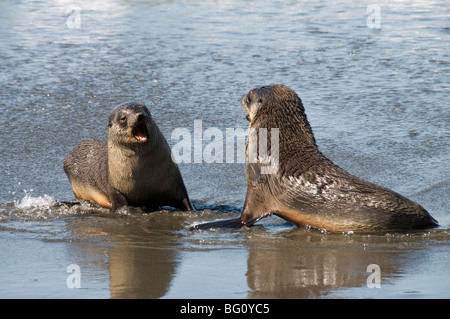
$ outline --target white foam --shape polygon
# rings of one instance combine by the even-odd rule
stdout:
[[[18,202],[16,202],[16,207],[21,209],[25,208],[34,207],[48,207],[53,205],[57,202],[50,196],[45,194],[42,196],[36,197],[30,196],[32,195],[27,194]]]

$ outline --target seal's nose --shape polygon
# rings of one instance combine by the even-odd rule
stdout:
[[[250,104],[254,99],[257,93],[257,89],[253,89],[244,97],[244,101],[246,105],[250,105]]]
[[[137,115],[136,122],[140,122],[144,120],[145,116],[143,113],[140,113]]]

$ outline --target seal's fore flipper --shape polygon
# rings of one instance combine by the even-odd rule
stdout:
[[[215,221],[201,224],[191,227],[190,230],[206,230],[218,228],[231,229],[236,229],[240,228],[245,225],[240,219],[241,218],[234,218],[236,219],[231,219]]]

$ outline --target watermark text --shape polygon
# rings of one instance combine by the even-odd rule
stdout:
[[[381,288],[381,270],[379,265],[375,264],[371,264],[367,266],[366,272],[371,273],[368,277],[367,280],[367,287],[372,289],[373,288]]]
[[[67,273],[71,273],[67,278],[66,283],[68,288],[81,288],[81,273],[80,266],[76,264],[71,264],[67,267],[66,271]]]
[[[263,127],[257,130],[253,128],[246,129],[242,128],[226,128],[224,133],[220,129],[215,127],[203,129],[203,125],[202,120],[194,120],[194,129],[192,135],[190,130],[186,128],[177,128],[172,131],[171,136],[171,141],[178,141],[172,148],[172,158],[175,163],[246,163],[244,162],[261,164],[261,174],[273,174],[278,171],[279,159],[279,128],[268,129]],[[205,141],[207,144],[203,145]]]
[[[370,4],[369,6],[368,4],[366,11],[369,15],[367,19],[367,27],[373,29],[380,29],[381,27],[381,10],[379,5],[375,4]]]
[[[81,26],[81,8],[79,5],[75,4],[71,4],[66,7],[66,16],[67,14],[66,20],[66,24],[68,28],[73,29],[79,29]]]

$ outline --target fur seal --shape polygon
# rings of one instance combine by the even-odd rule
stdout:
[[[333,233],[347,232],[364,233],[391,232],[437,227],[437,222],[424,208],[392,190],[370,183],[352,175],[336,165],[319,151],[301,100],[296,93],[285,85],[273,85],[253,89],[241,99],[242,105],[249,113],[246,118],[250,121],[250,129],[267,129],[267,152],[272,154],[270,133],[271,129],[279,129],[278,170],[272,174],[261,174],[262,165],[259,160],[255,163],[246,162],[247,192],[243,209],[238,219],[222,221],[201,225],[197,228],[204,229],[215,227],[233,227],[250,226],[263,217],[274,214],[298,226],[307,226]],[[248,159],[249,144],[247,140],[246,155]]]
[[[171,158],[171,150],[166,140],[153,120],[149,111],[145,105],[136,103],[126,103],[117,107],[111,112],[108,122],[108,141],[86,140],[77,144],[73,150],[64,161],[64,170],[70,181],[76,198],[93,202],[113,211],[122,206],[135,206],[144,207],[149,210],[156,210],[162,206],[169,206],[185,210],[193,210],[180,171]]]

